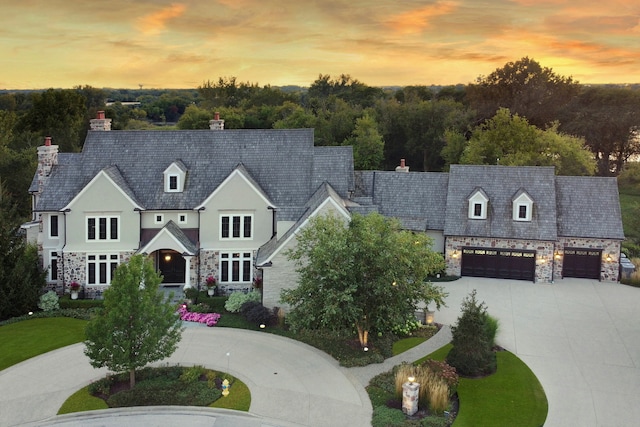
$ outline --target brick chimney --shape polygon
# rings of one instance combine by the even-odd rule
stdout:
[[[220,115],[219,112],[215,112],[214,115],[214,119],[209,121],[209,125],[211,130],[224,130],[224,120],[220,119]]]
[[[404,172],[408,173],[409,171],[409,167],[405,165],[405,160],[404,158],[400,160],[400,166],[397,166],[395,170],[397,172]]]
[[[53,167],[58,164],[58,145],[51,145],[51,137],[46,137],[43,146],[39,146],[37,149],[38,157],[37,176],[38,194],[41,193]]]
[[[95,131],[111,131],[111,125],[112,119],[105,118],[105,111],[98,111],[95,119],[90,119],[90,130]]]

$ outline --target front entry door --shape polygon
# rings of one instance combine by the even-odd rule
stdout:
[[[163,283],[185,283],[185,259],[178,252],[171,250],[158,250],[158,268],[163,276]]]

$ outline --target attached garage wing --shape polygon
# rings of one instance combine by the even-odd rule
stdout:
[[[483,277],[535,281],[535,266],[536,252],[531,250],[494,249],[478,248],[463,248],[462,253],[462,268],[461,272],[462,276]]]

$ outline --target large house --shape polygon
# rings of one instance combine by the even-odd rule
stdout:
[[[608,281],[618,280],[620,251],[623,235],[616,178],[555,176],[553,167],[452,166],[449,173],[410,172],[404,162],[394,171],[354,171],[352,147],[314,147],[313,130],[224,130],[224,122],[216,116],[208,130],[168,131],[111,131],[111,121],[100,111],[88,134],[81,153],[60,153],[49,137],[38,150],[38,168],[29,192],[33,195],[33,221],[25,226],[30,240],[37,243],[50,286],[64,292],[72,280],[82,284],[88,295],[98,295],[110,282],[114,269],[135,253],[148,254],[164,277],[164,286],[200,287],[210,275],[217,278],[221,292],[248,291],[256,278],[262,279],[264,305],[278,306],[280,289],[297,285],[295,266],[287,259],[286,250],[296,244],[296,234],[314,216],[331,213],[348,219],[352,213],[377,212],[400,220],[404,228],[432,236],[434,248],[445,256],[448,274],[516,279],[548,283],[566,277],[582,277]]]

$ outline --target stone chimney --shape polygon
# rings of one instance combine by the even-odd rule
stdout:
[[[397,166],[395,170],[397,172],[409,172],[409,167],[405,165],[405,160],[403,157],[400,162],[400,166]]]
[[[90,129],[93,131],[111,131],[111,125],[112,119],[105,118],[105,111],[97,111],[97,118],[90,120]]]
[[[43,146],[39,146],[37,149],[38,157],[37,176],[38,194],[41,193],[53,167],[58,164],[58,145],[51,145],[51,137],[46,137]]]
[[[211,130],[224,130],[224,120],[220,119],[220,115],[219,112],[215,112],[214,115],[214,119],[209,121],[209,125]]]

